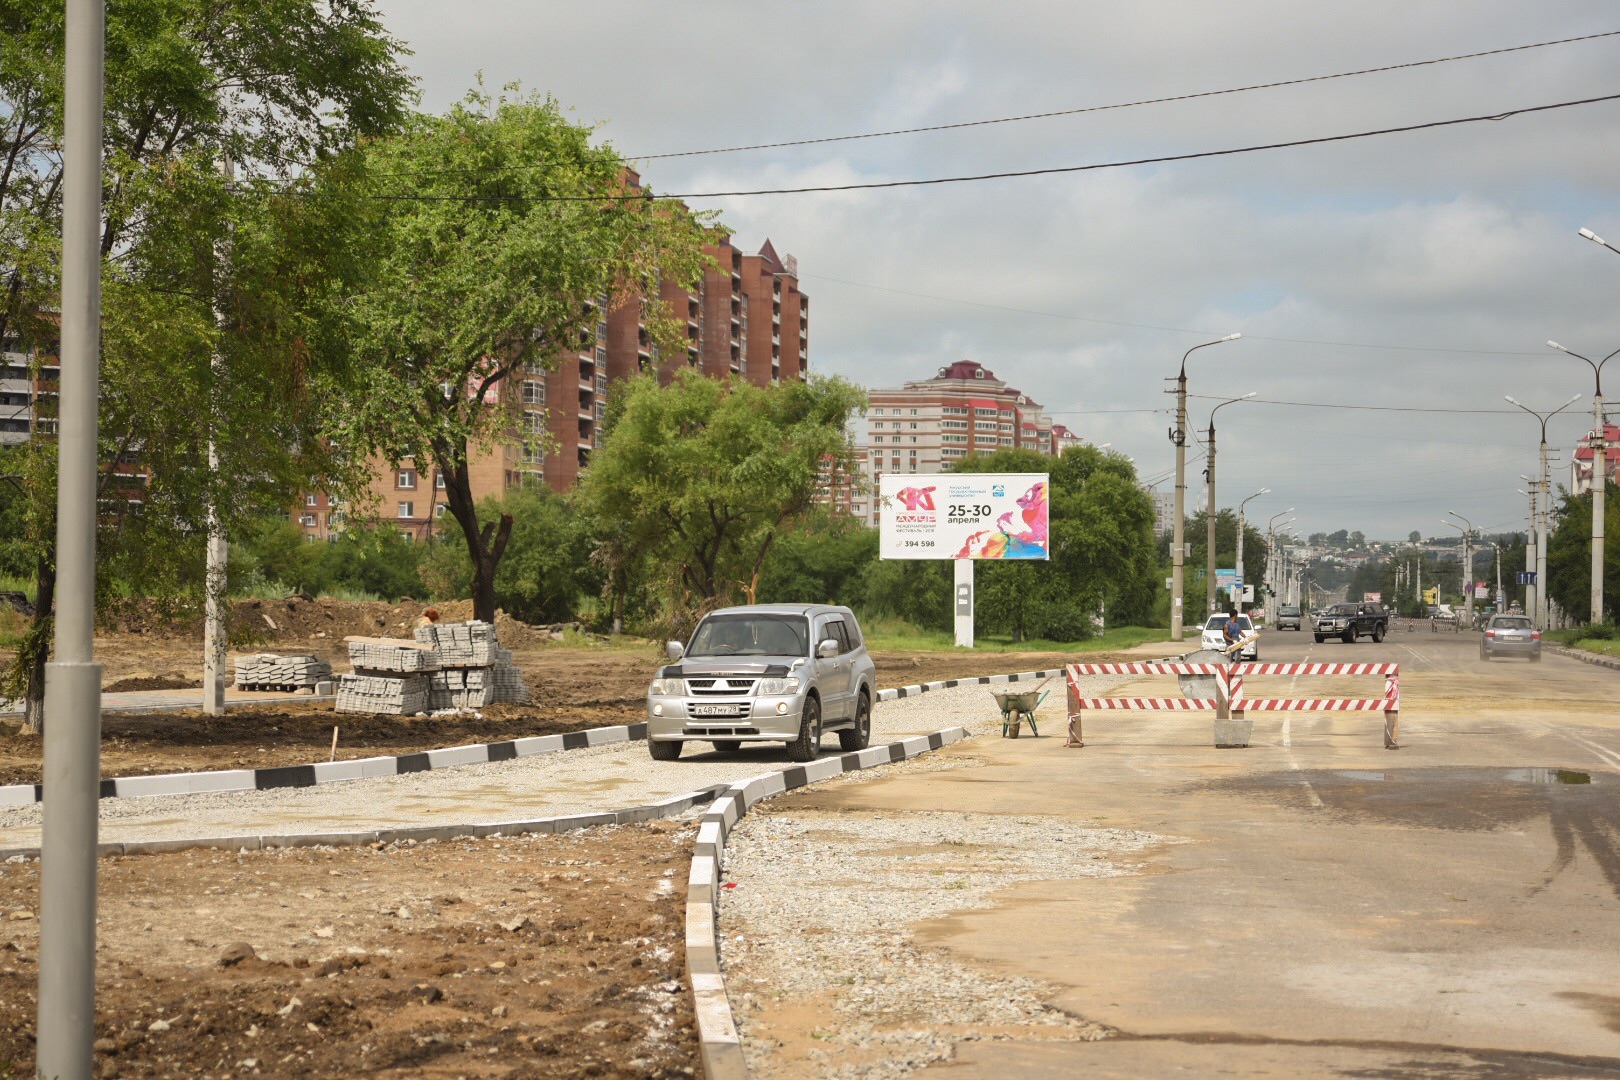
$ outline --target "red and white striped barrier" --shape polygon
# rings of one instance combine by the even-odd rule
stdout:
[[[1106,664],[1073,664],[1066,667],[1069,704],[1069,747],[1083,747],[1083,711],[1091,710],[1184,711],[1215,710],[1217,720],[1243,720],[1246,713],[1264,711],[1336,712],[1381,711],[1385,714],[1384,741],[1386,749],[1398,749],[1399,687],[1399,664],[1390,663],[1272,663],[1196,664],[1169,662]],[[1242,679],[1246,676],[1351,676],[1384,675],[1384,695],[1378,698],[1245,698]],[[1078,678],[1088,675],[1151,675],[1156,674],[1213,676],[1215,698],[1094,698],[1081,696]]]

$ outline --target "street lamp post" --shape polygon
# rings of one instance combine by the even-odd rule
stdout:
[[[1255,397],[1257,392],[1252,391],[1244,395],[1220,402],[1211,411],[1207,432],[1206,459],[1207,498],[1206,521],[1206,614],[1213,614],[1215,610],[1216,586],[1216,441],[1215,417],[1221,407]]]
[[[1274,625],[1276,605],[1274,599],[1278,578],[1282,576],[1283,567],[1280,560],[1275,557],[1275,550],[1277,531],[1276,524],[1278,519],[1293,511],[1292,507],[1272,516],[1267,522],[1267,567],[1266,578],[1268,593],[1265,609],[1268,625]]]
[[[1184,535],[1186,413],[1187,390],[1186,373],[1187,361],[1193,351],[1241,338],[1241,333],[1233,333],[1222,338],[1195,346],[1184,353],[1176,383],[1177,407],[1175,428],[1171,430],[1169,436],[1176,448],[1175,491],[1173,514],[1173,564],[1171,610],[1171,640],[1182,641],[1184,616],[1183,605],[1185,545]]]
[[[1540,612],[1542,583],[1537,573],[1540,544],[1540,521],[1539,506],[1540,480],[1520,474],[1520,479],[1526,482],[1528,490],[1519,492],[1528,495],[1529,519],[1526,549],[1526,572],[1535,580],[1527,585],[1526,602],[1526,612],[1537,626],[1541,625]]]
[[[1263,488],[1252,495],[1242,500],[1239,507],[1236,555],[1236,568],[1238,580],[1246,584],[1244,556],[1244,531],[1246,520],[1246,506],[1248,502],[1263,495],[1271,493],[1271,489]]]
[[[1462,581],[1464,601],[1464,616],[1471,626],[1472,620],[1472,600],[1473,590],[1469,540],[1472,530],[1471,521],[1447,510],[1447,513],[1457,517],[1464,522],[1465,528],[1443,518],[1442,523],[1460,531],[1462,538]]]
[[[1557,408],[1544,414],[1528,408],[1508,394],[1504,399],[1539,420],[1541,433],[1539,447],[1540,467],[1540,489],[1542,494],[1537,551],[1537,592],[1540,615],[1537,626],[1544,631],[1548,628],[1550,608],[1546,586],[1546,569],[1548,533],[1547,518],[1550,508],[1550,498],[1548,472],[1548,452],[1546,434],[1547,423],[1554,416],[1579,400],[1581,395],[1576,394]],[[1593,588],[1596,599],[1601,603],[1601,563],[1597,567],[1599,584]],[[1595,549],[1601,551],[1601,525],[1594,524],[1598,537],[1594,542]],[[1594,494],[1599,485],[1594,481]]]
[[[1595,623],[1604,621],[1604,562],[1607,469],[1606,454],[1606,423],[1601,385],[1601,370],[1608,360],[1620,353],[1619,348],[1598,362],[1567,349],[1550,340],[1549,346],[1586,361],[1594,370],[1594,427],[1589,443],[1593,453],[1593,477],[1591,490],[1593,495],[1590,598],[1591,606],[1590,620]],[[1588,230],[1582,230],[1582,234],[1607,247],[1613,248]]]

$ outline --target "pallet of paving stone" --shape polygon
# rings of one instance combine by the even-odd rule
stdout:
[[[504,651],[510,659],[509,651],[499,649],[494,625],[475,620],[463,623],[440,623],[419,627],[415,631],[416,640],[433,648],[441,667],[484,667],[497,662]]]
[[[335,711],[400,715],[412,715],[427,711],[429,704],[429,688],[427,676],[419,674],[399,676],[360,674],[345,674],[340,677]]]
[[[332,670],[330,664],[312,655],[284,655],[260,653],[237,656],[234,662],[234,683],[237,689],[291,691],[304,688],[312,688],[321,682],[332,681]]]
[[[414,640],[359,637],[351,636],[344,639],[348,647],[350,661],[356,671],[414,673],[436,670],[440,665],[435,651],[431,645]]]

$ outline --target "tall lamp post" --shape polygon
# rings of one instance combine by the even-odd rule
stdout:
[[[1238,521],[1238,528],[1236,550],[1236,569],[1238,582],[1247,585],[1243,555],[1244,551],[1245,509],[1248,502],[1263,495],[1271,493],[1271,489],[1263,487],[1258,491],[1240,502]]]
[[[1465,523],[1461,526],[1442,517],[1441,522],[1449,527],[1460,530],[1462,541],[1462,579],[1464,602],[1464,617],[1472,624],[1472,606],[1473,588],[1469,541],[1472,530],[1471,521],[1450,511],[1445,512],[1457,517]]]
[[[1257,392],[1252,391],[1242,396],[1220,402],[1211,410],[1207,433],[1206,458],[1207,501],[1206,514],[1206,614],[1213,614],[1215,610],[1216,586],[1216,442],[1215,416],[1222,407],[1255,397]]]
[[[1177,407],[1175,428],[1168,434],[1176,449],[1175,486],[1173,517],[1173,565],[1171,611],[1171,640],[1178,642],[1182,640],[1184,614],[1183,605],[1185,545],[1184,522],[1187,415],[1186,410],[1187,392],[1186,365],[1191,353],[1199,349],[1239,339],[1242,333],[1233,333],[1222,338],[1194,346],[1184,354],[1176,381]]]
[[[1278,579],[1282,576],[1283,568],[1280,560],[1275,557],[1275,551],[1277,531],[1276,520],[1294,511],[1292,507],[1274,515],[1268,520],[1267,529],[1268,544],[1267,549],[1267,583],[1272,596],[1267,596],[1266,611],[1268,625],[1274,625],[1276,605],[1273,601]]]
[[[1526,482],[1528,490],[1519,492],[1529,496],[1529,529],[1527,534],[1526,571],[1535,581],[1526,587],[1527,612],[1537,626],[1541,625],[1540,612],[1541,608],[1542,584],[1538,574],[1541,520],[1539,508],[1540,480],[1520,474],[1520,479]]]
[[[1543,414],[1529,408],[1507,394],[1504,399],[1536,418],[1540,424],[1539,458],[1540,462],[1540,488],[1543,496],[1538,525],[1537,564],[1537,594],[1540,617],[1536,620],[1538,627],[1544,631],[1548,628],[1550,609],[1545,581],[1548,537],[1547,520],[1550,504],[1548,469],[1548,452],[1546,434],[1547,423],[1554,416],[1579,400],[1581,395],[1576,394],[1557,408]],[[1595,597],[1601,602],[1601,563],[1598,567],[1599,583]],[[1601,525],[1594,524],[1596,529],[1601,537]],[[1594,482],[1594,493],[1600,486]],[[1601,539],[1595,545],[1601,550]]]
[[[1608,360],[1620,353],[1620,348],[1596,362],[1550,340],[1547,345],[1587,362],[1594,370],[1594,428],[1588,443],[1593,452],[1593,478],[1591,490],[1593,494],[1591,570],[1591,622],[1604,622],[1604,556],[1607,472],[1606,451],[1606,423],[1601,385],[1601,370]],[[1613,248],[1588,230],[1582,230],[1582,234],[1607,247]]]

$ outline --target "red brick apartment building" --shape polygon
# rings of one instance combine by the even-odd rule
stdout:
[[[1065,426],[1053,423],[1034,399],[996,378],[993,372],[975,361],[963,360],[941,368],[933,378],[905,383],[900,389],[871,390],[865,437],[856,447],[862,484],[828,478],[822,496],[834,506],[875,525],[879,518],[875,495],[879,478],[886,472],[937,473],[971,453],[985,453],[1004,448],[1022,448],[1053,456],[1083,441]]]
[[[762,386],[808,378],[809,298],[799,290],[796,259],[779,255],[768,239],[756,254],[747,254],[726,237],[704,248],[714,261],[694,291],[665,282],[658,297],[673,316],[685,319],[686,345],[679,353],[661,353],[650,340],[638,298],[603,312],[604,297],[592,303],[602,316],[575,351],[562,356],[549,372],[540,364],[496,387],[512,417],[514,438],[528,429],[549,434],[551,450],[543,454],[513,443],[490,446],[474,452],[469,463],[475,499],[498,495],[515,487],[544,485],[559,493],[569,490],[588,467],[592,452],[600,445],[602,423],[614,386],[643,372],[654,371],[665,385],[684,367],[694,367],[709,377],[737,376]],[[391,522],[415,539],[431,538],[438,517],[447,512],[440,482],[431,463],[405,460],[396,468],[380,460],[375,464],[368,506],[345,509],[324,493],[303,493],[294,516],[309,539],[330,538],[343,530],[346,510]]]

